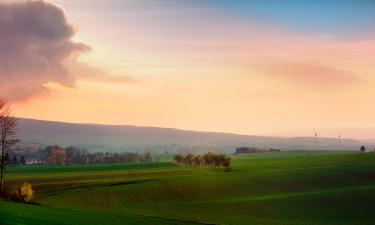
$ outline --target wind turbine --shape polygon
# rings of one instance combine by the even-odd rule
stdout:
[[[314,129],[315,141],[316,150],[318,146],[318,138],[319,134],[317,133],[316,129]]]
[[[341,141],[342,135],[340,134],[338,134],[339,146],[340,151],[341,149]]]

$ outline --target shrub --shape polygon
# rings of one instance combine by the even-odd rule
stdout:
[[[26,182],[20,186],[18,192],[18,196],[20,197],[22,201],[28,203],[33,200],[34,196],[34,191],[32,189],[32,185],[29,183]]]

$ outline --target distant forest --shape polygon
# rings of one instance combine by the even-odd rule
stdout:
[[[72,164],[81,164],[104,163],[112,163],[125,162],[129,163],[152,162],[153,160],[150,152],[141,153],[132,153],[128,152],[122,153],[104,152],[98,152],[92,153],[78,147],[72,146],[65,148],[61,147],[57,145],[54,145],[34,151],[29,151],[25,150],[19,151],[12,155],[11,160],[11,165],[24,164],[55,164],[59,165]]]

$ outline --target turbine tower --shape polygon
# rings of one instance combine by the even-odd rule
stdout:
[[[319,134],[317,133],[316,129],[314,129],[315,141],[316,150],[318,147],[318,138]]]
[[[342,135],[340,134],[338,134],[339,148],[340,151],[341,149],[341,141]]]

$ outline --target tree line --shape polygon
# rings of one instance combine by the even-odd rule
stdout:
[[[66,148],[57,145],[53,145],[45,148],[40,149],[32,154],[28,153],[28,158],[36,159],[38,163],[47,164],[65,165],[66,164],[83,164],[106,163],[117,163],[122,162],[127,163],[131,163],[152,162],[153,159],[149,151],[143,154],[126,152],[126,153],[99,152],[91,153],[84,149],[74,146],[70,146]],[[24,155],[20,154],[13,156],[10,163],[14,165],[25,164],[26,162]]]
[[[224,167],[227,172],[230,168],[231,162],[231,158],[223,154],[217,154],[210,152],[207,153],[203,155],[198,155],[188,154],[184,156],[179,154],[174,155],[174,160],[175,160],[177,164],[183,164],[192,167],[199,167],[216,168],[220,168]]]

